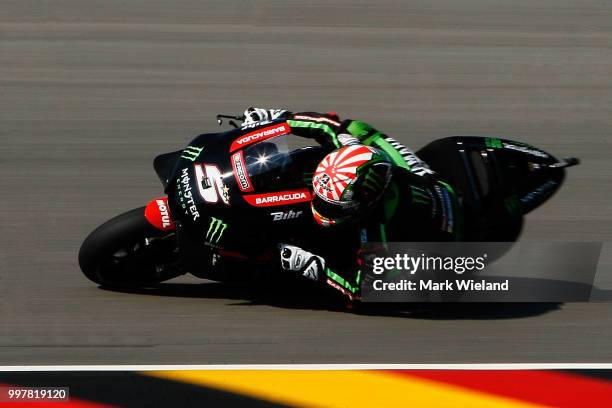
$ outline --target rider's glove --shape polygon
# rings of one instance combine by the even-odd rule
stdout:
[[[241,125],[250,125],[257,122],[269,120],[273,120],[277,119],[288,111],[281,109],[267,109],[251,107],[244,111],[244,119]]]
[[[315,281],[319,281],[323,276],[325,268],[325,260],[321,257],[304,250],[296,246],[284,244],[279,245],[282,269],[284,270],[296,272],[309,279]]]

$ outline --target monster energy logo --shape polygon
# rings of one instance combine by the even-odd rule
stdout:
[[[419,188],[415,186],[411,186],[412,196],[412,201],[416,203],[429,204],[431,198],[427,193],[426,195],[426,190]]]
[[[509,213],[515,215],[520,213],[520,204],[517,196],[513,195],[505,199],[504,202],[505,206]]]
[[[491,148],[502,148],[502,143],[500,139],[496,138],[491,138],[487,137],[486,139],[485,137],[485,143],[486,147]]]
[[[211,219],[208,230],[206,234],[206,240],[211,243],[218,243],[221,239],[225,230],[226,230],[227,226],[221,219],[213,218],[215,217],[210,217]]]
[[[373,170],[374,169],[369,169],[367,174],[366,174],[364,179],[363,186],[372,190],[382,190],[384,181],[382,176],[378,173]]]
[[[181,158],[184,158],[194,162],[202,151],[204,149],[202,148],[192,146],[188,146],[182,151]]]

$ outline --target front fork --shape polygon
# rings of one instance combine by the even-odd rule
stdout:
[[[170,210],[167,197],[160,197],[152,200],[146,205],[144,213],[146,219],[155,229],[168,233],[164,237],[147,239],[144,245],[153,245],[155,241],[160,239],[164,240],[172,238],[169,235],[175,235],[173,240],[176,244],[176,248],[172,251],[178,251],[178,239],[176,239],[177,227],[171,216]],[[186,273],[181,257],[179,256],[178,260],[168,263],[164,263],[156,267],[160,276],[165,275],[169,277],[175,277]]]
[[[177,265],[168,265],[167,267],[174,269],[189,270],[193,275],[204,278],[210,278],[212,266],[214,266],[215,254],[208,249],[199,245],[200,240],[196,232],[189,228],[187,228],[178,221],[174,221],[170,212],[170,208],[167,197],[160,197],[150,201],[145,208],[145,217],[150,224],[158,230],[170,233],[174,232],[176,236],[176,241],[179,252],[180,260]]]

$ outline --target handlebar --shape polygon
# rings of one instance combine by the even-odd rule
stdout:
[[[218,125],[221,126],[223,123],[223,119],[229,119],[228,123],[235,128],[239,127],[235,121],[242,121],[246,118],[245,117],[244,115],[240,116],[217,114],[216,117]]]
[[[574,157],[569,157],[571,158],[565,158],[561,160],[557,163],[551,165],[548,167],[555,168],[560,168],[571,167],[579,164],[580,160],[579,159]]]

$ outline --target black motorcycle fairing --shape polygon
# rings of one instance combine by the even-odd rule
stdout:
[[[560,161],[547,152],[527,144],[506,139],[472,136],[455,136],[434,141],[416,153],[453,186],[459,190],[466,205],[478,211],[484,211],[501,202],[509,212],[518,215],[524,215],[543,203],[554,194],[563,182],[565,175],[565,169],[554,165]]]
[[[177,162],[181,154],[181,150],[175,151],[159,155],[154,159],[153,165],[154,169],[160,180],[165,190],[173,176],[175,171]]]
[[[256,207],[247,198],[269,193],[293,191],[309,191],[312,175],[319,161],[326,154],[321,147],[308,147],[282,151],[277,150],[269,139],[230,152],[230,146],[246,133],[254,131],[238,129],[222,133],[198,135],[176,160],[166,188],[172,217],[177,225],[177,234],[185,261],[192,272],[199,266],[204,273],[212,262],[223,263],[214,255],[223,253],[223,258],[231,258],[253,262],[262,254],[277,250],[277,245],[283,242],[303,242],[313,240],[318,227],[310,215],[309,201],[284,203],[276,202]],[[235,170],[232,166],[231,157],[239,152],[244,156],[247,169],[254,187],[252,192],[241,191]],[[265,157],[265,166],[257,162]],[[276,138],[297,136],[288,134]]]

